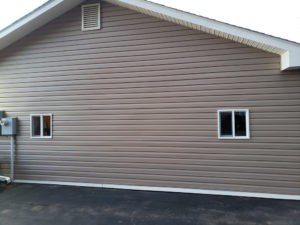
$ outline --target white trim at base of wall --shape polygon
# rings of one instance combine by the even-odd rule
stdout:
[[[177,188],[165,187],[138,186],[132,185],[125,185],[103,184],[88,183],[72,182],[46,181],[30,180],[25,180],[17,179],[13,181],[16,183],[40,184],[61,185],[74,186],[89,187],[93,187],[113,189],[122,189],[131,190],[150,191],[168,192],[187,193],[200,194],[219,195],[232,196],[245,197],[249,197],[264,198],[273,199],[294,200],[300,200],[300,195],[273,194],[265,193],[248,192],[230,191],[209,190],[203,189]]]

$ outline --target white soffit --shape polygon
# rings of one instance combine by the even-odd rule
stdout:
[[[52,20],[68,11],[77,5],[81,4],[85,0],[50,0],[38,8],[26,15],[9,26],[0,31],[0,50],[1,50],[18,40],[35,30],[46,24]]]
[[[105,1],[143,13],[152,16],[178,24],[184,26],[201,31],[237,42],[269,52],[281,55],[281,70],[292,69],[300,69],[300,44],[290,41],[268,35],[243,28],[228,24],[182,11],[147,1],[141,0],[105,0]]]
[[[203,17],[175,9],[147,1],[143,0],[104,0],[110,3],[134,10],[138,12],[152,16],[178,24],[187,27],[198,30],[250,46],[261,49],[265,51],[277,54],[281,56],[281,70],[296,69],[300,69],[300,44],[261,33],[239,27]],[[40,7],[22,18],[8,27],[0,31],[0,50],[3,49],[31,32],[47,23],[71,9],[77,5],[81,4],[85,0],[51,0]]]

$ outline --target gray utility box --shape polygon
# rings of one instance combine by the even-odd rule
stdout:
[[[4,111],[0,111],[0,121],[4,116]],[[2,135],[1,128],[1,124],[0,127],[0,137]]]
[[[1,121],[1,128],[2,134],[0,135],[5,136],[9,136],[16,135],[17,131],[17,120],[16,118],[12,118],[8,117],[6,118],[2,118]]]

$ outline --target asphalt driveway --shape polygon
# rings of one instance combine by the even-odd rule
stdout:
[[[117,224],[130,225],[258,225],[300,225],[300,201],[272,200],[265,199],[189,194],[119,190],[49,185],[38,185],[18,184],[5,187],[0,185],[0,225],[7,225],[113,225]]]

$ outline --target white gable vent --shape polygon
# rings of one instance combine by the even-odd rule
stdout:
[[[98,3],[94,4],[90,4],[82,5],[82,30],[84,31],[91,30],[100,29],[100,4]]]

